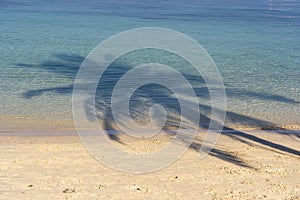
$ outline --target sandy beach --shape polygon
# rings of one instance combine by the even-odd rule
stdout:
[[[117,171],[101,164],[89,154],[74,131],[48,131],[47,133],[39,131],[18,132],[1,132],[0,141],[1,154],[0,177],[0,199],[112,199],[284,199],[291,200],[300,199],[300,164],[299,131],[290,132],[278,131],[239,131],[223,133],[214,149],[206,158],[200,160],[198,156],[198,150],[201,139],[197,138],[185,154],[170,166],[152,173],[140,174],[133,174]],[[154,138],[143,141],[131,141],[120,135],[114,143],[121,148],[142,153],[149,152],[154,148],[168,142],[167,138],[161,139]]]
[[[169,1],[163,0],[149,1],[127,0],[122,1],[94,0],[0,0],[1,41],[0,54],[0,200],[62,200],[67,199],[94,200],[152,200],[300,200],[300,23],[300,0],[239,0]],[[208,150],[203,158],[203,150]]]

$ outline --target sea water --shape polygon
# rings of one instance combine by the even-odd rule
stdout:
[[[148,27],[162,27],[172,29],[186,34],[202,45],[214,60],[223,78],[226,89],[227,99],[227,109],[226,126],[233,127],[239,127],[300,126],[300,0],[203,0],[199,1],[187,0],[143,1],[131,0],[120,1],[110,0],[18,0],[1,0],[0,5],[0,81],[0,111],[1,127],[19,128],[28,127],[32,118],[41,119],[36,123],[41,123],[41,127],[49,121],[54,120],[72,120],[72,91],[74,79],[81,63],[90,51],[102,41],[114,34],[133,28]],[[116,66],[124,65],[131,66],[139,63],[139,59],[146,60],[150,57],[156,58],[158,62],[164,58],[164,54],[147,51],[141,51],[123,58]],[[113,75],[121,74],[118,67],[112,67],[107,76],[106,85],[98,92],[100,96],[105,93],[110,94],[116,79]],[[193,76],[193,71],[185,62],[166,54],[169,65],[180,68],[181,72]],[[209,100],[205,90],[196,92],[200,100],[200,109],[209,119]],[[161,103],[174,104],[176,109],[177,101],[172,102],[169,98],[160,98]],[[132,98],[133,104],[139,105],[139,98]],[[155,90],[148,90],[148,97],[152,98],[151,93],[156,94]],[[104,112],[100,106],[98,110],[100,119]],[[136,106],[137,111],[143,107]],[[53,126],[60,126],[54,123]]]

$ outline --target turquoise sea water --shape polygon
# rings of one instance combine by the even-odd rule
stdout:
[[[30,120],[32,116],[46,121],[54,119],[72,119],[71,102],[72,85],[78,68],[86,55],[100,42],[112,35],[129,29],[141,27],[163,27],[182,32],[193,38],[201,44],[213,58],[223,77],[226,89],[228,110],[226,122],[227,126],[255,127],[300,125],[300,0],[260,0],[248,1],[244,0],[164,1],[111,1],[81,0],[63,1],[53,0],[42,1],[36,0],[19,0],[11,1],[1,0],[0,5],[0,59],[0,92],[0,111],[1,119],[11,118],[17,120],[12,126],[7,125],[8,121],[2,120],[1,127],[21,128],[26,126],[26,117]],[[126,56],[114,65],[124,68],[111,68],[117,70],[107,74],[107,85],[98,92],[100,96],[110,92],[116,80],[114,76],[132,65],[149,59],[163,60],[167,59],[169,65],[180,68],[182,73],[192,76],[193,70],[177,58],[170,55],[146,51]],[[209,117],[209,101],[204,91],[197,91],[199,98],[203,103],[200,107],[204,116]],[[18,125],[18,116],[22,116],[23,122]],[[169,98],[160,98],[161,101],[167,101],[172,103]],[[100,104],[98,112],[102,113],[104,108]],[[197,81],[201,84],[201,80],[191,80],[197,85]],[[138,98],[132,100],[138,105]]]

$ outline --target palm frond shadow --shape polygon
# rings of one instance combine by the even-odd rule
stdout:
[[[148,108],[155,103],[159,103],[166,109],[168,114],[166,123],[164,129],[173,129],[179,126],[181,112],[179,103],[170,90],[158,85],[152,84],[147,87],[141,88],[133,98],[130,107],[132,116],[136,119],[144,117],[147,122]],[[27,91],[23,94],[23,98],[30,99],[37,96],[50,93],[58,95],[71,95],[73,90],[73,82],[77,72],[84,58],[83,56],[72,54],[53,54],[57,61],[43,61],[37,65],[33,65],[21,63],[16,64],[18,67],[31,69],[37,68],[70,79],[70,84],[64,86],[48,88],[43,88]],[[111,109],[111,97],[113,89],[119,78],[129,70],[132,66],[125,63],[113,63],[103,75],[98,86],[96,96],[96,106],[98,121],[101,121],[103,129],[108,130],[117,130]],[[292,154],[296,156],[300,156],[299,151],[252,135],[244,132],[235,130],[224,126],[223,129],[231,130],[222,133],[226,136],[248,145],[254,145],[258,144],[286,153]],[[245,97],[249,98],[262,99],[266,101],[277,101],[289,104],[294,103],[300,103],[293,99],[290,99],[280,95],[243,90],[239,88],[230,87],[228,94],[236,98],[241,98]],[[232,112],[226,112],[226,121],[242,124],[246,126],[276,127],[276,124],[251,117]],[[209,93],[201,76],[188,74],[182,72],[183,76],[191,83],[197,96],[204,101],[210,100]],[[230,152],[223,151],[215,148],[210,153],[210,155],[242,167],[250,167],[239,158]],[[196,126],[207,129],[211,120],[210,115],[211,107],[206,104],[200,104],[199,108],[201,112],[200,121]],[[86,102],[85,107],[86,115],[89,116],[94,109],[89,101],[95,101],[91,99]],[[113,140],[122,143],[118,136],[116,134],[108,136]],[[189,147],[199,151],[199,143],[195,142]],[[280,134],[298,135],[298,133],[286,133],[281,130]],[[139,101],[141,99],[147,99],[143,102]],[[188,120],[188,116],[183,116]]]

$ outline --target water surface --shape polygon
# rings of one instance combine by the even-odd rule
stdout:
[[[0,102],[1,127],[8,128],[20,128],[36,126],[64,126],[63,120],[72,120],[71,101],[72,85],[78,68],[85,57],[97,44],[112,35],[132,28],[153,26],[168,28],[182,32],[195,39],[205,48],[215,61],[223,77],[226,89],[228,110],[226,125],[232,127],[259,127],[300,125],[300,97],[299,93],[300,79],[300,0],[270,1],[262,0],[248,1],[244,0],[166,1],[115,1],[77,0],[69,1],[50,0],[46,1],[32,0],[23,0],[7,1],[0,1],[0,20],[1,24],[0,35],[1,42],[0,49],[1,60],[0,67],[0,89],[1,93]],[[99,107],[99,117],[103,116],[103,112],[109,112],[109,106],[103,107],[106,103],[117,77],[138,63],[153,59],[162,60],[166,56],[169,64],[180,69],[182,73],[187,74],[197,87],[203,84],[200,79],[193,79],[194,72],[184,61],[166,54],[157,54],[145,51],[126,56],[115,63],[115,71],[107,72],[106,83],[110,86],[102,88],[98,92],[100,96],[105,96]],[[204,118],[209,118],[209,101],[206,90],[197,90]],[[176,101],[169,98],[162,98],[162,104],[169,105],[176,110]],[[141,107],[136,105],[136,112],[145,117]],[[133,100],[137,105],[141,96],[137,95]],[[167,89],[163,95],[168,94]]]

